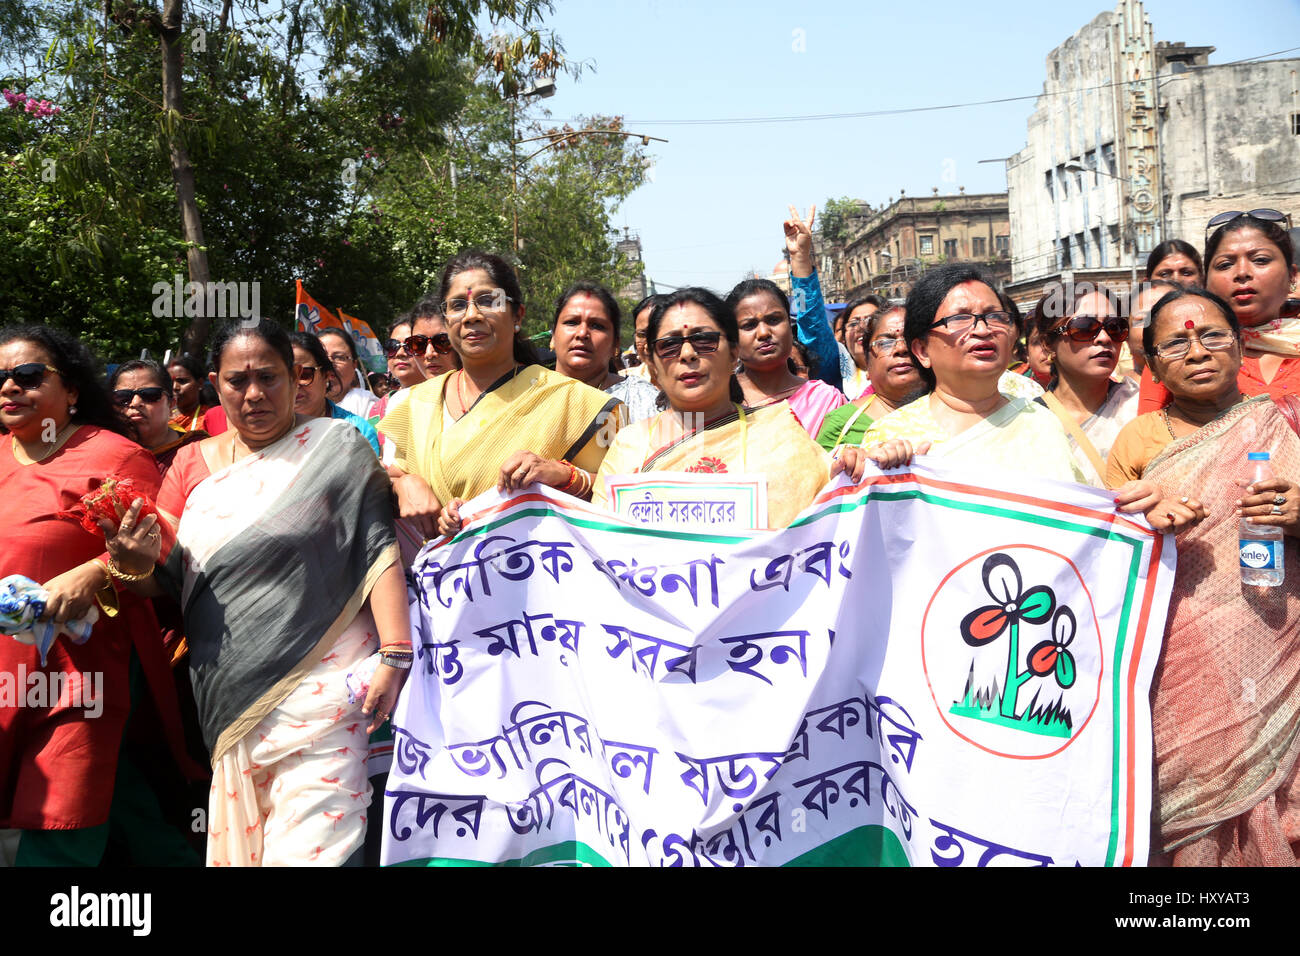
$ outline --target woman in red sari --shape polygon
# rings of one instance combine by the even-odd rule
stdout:
[[[1248,213],[1224,212],[1211,219],[1208,228],[1216,229],[1207,241],[1204,260],[1206,289],[1229,303],[1240,326],[1243,343],[1242,360],[1237,382],[1247,397],[1266,394],[1276,399],[1300,393],[1300,320],[1292,311],[1300,268],[1296,266],[1289,217],[1277,210],[1257,209]],[[1155,411],[1169,403],[1169,391],[1144,371],[1139,412]]]
[[[43,662],[38,648],[0,634],[0,858],[19,865],[96,865],[104,853],[119,750],[130,706],[128,671],[134,645],[152,687],[163,692],[169,685],[156,621],[149,604],[120,587],[107,568],[104,536],[57,514],[73,508],[109,475],[131,480],[139,491],[153,498],[161,480],[151,454],[126,436],[130,426],[115,413],[86,348],[62,332],[37,325],[0,330],[0,424],[9,439],[0,439],[0,487],[5,488],[0,515],[7,541],[0,551],[0,578],[17,573],[40,583],[49,595],[44,618],[58,622],[81,619],[100,601],[99,619],[86,642],[78,645],[59,634]],[[120,609],[114,617],[103,611],[116,603]]]

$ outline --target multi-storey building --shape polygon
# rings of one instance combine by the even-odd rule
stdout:
[[[957,194],[939,195],[937,188],[926,198],[902,197],[854,222],[853,230],[838,256],[841,269],[840,283],[845,299],[871,292],[894,298],[905,297],[918,276],[930,266],[947,262],[969,262],[982,265],[1000,280],[1010,276],[1010,235],[1007,194],[966,194],[962,188]]]
[[[1123,286],[1144,269],[1146,256],[1162,239],[1178,237],[1202,246],[1205,222],[1218,211],[1266,206],[1292,211],[1300,195],[1300,106],[1297,102],[1297,59],[1218,65],[1207,63],[1213,47],[1188,47],[1181,43],[1154,43],[1152,26],[1139,0],[1121,0],[1114,10],[1100,14],[1047,56],[1044,89],[1028,122],[1026,147],[1006,161],[1012,240],[1011,292],[1018,300],[1031,301],[1045,282],[1064,274]]]

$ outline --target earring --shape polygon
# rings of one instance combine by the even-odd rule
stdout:
[[[75,415],[77,412],[77,408],[75,404],[68,407],[68,412],[69,416]]]
[[[513,328],[516,332],[520,331],[520,327],[521,326],[517,325]]]

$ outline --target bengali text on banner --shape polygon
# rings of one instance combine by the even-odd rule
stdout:
[[[385,796],[384,863],[414,865],[1070,865],[1143,865],[1147,857],[1151,786],[1150,680],[1159,651],[1175,560],[1173,540],[1114,510],[1109,494],[1088,488],[1016,476],[1014,487],[923,460],[914,467],[831,486],[787,531],[768,533],[654,530],[536,486],[507,500],[490,492],[461,508],[475,519],[451,542],[428,545],[411,573],[415,663],[394,715],[395,757]]]

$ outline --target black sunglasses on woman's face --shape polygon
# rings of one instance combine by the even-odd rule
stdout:
[[[679,356],[684,343],[689,341],[694,351],[698,354],[708,354],[716,352],[723,336],[721,332],[715,331],[697,331],[685,336],[678,334],[667,335],[656,339],[652,344],[655,353],[662,359],[671,359]]]
[[[36,389],[42,384],[46,372],[58,372],[56,368],[40,362],[22,363],[11,369],[0,369],[0,385],[11,379],[21,388],[27,390]]]

